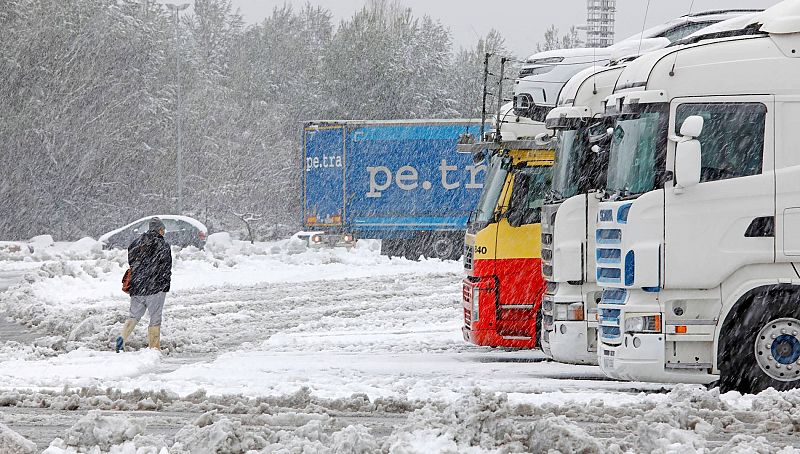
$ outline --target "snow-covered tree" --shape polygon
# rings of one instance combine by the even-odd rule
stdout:
[[[292,223],[299,219],[301,173],[299,133],[302,120],[339,118],[384,119],[476,116],[479,112],[484,53],[505,54],[500,34],[492,31],[474,48],[453,53],[450,33],[437,19],[417,16],[397,2],[375,0],[336,26],[328,9],[279,7],[263,22],[246,27],[227,0],[196,0],[193,12],[182,12],[177,34],[173,13],[157,2],[137,0],[0,0],[0,150],[0,238],[24,238],[48,232],[60,239],[95,236],[148,214],[175,212],[177,199],[177,120],[182,117],[183,135],[184,213],[195,216],[213,228],[242,229],[241,213],[255,214],[250,226],[257,237],[275,223]]]

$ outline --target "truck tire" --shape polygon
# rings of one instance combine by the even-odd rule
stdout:
[[[464,242],[463,233],[457,232],[443,232],[428,234],[425,239],[417,243],[420,248],[419,253],[427,258],[437,258],[443,260],[459,260],[463,254]]]
[[[400,257],[404,256],[404,251],[405,249],[404,244],[407,240],[399,239],[382,239],[381,242],[381,247],[380,251],[381,255],[392,257]]]
[[[800,387],[800,307],[797,294],[784,291],[757,293],[749,305],[745,304],[742,309],[732,313],[719,345],[720,391],[725,392],[733,390],[743,393],[757,393],[771,387],[780,391]]]

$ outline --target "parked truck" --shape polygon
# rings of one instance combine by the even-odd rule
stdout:
[[[546,122],[547,127],[556,131],[556,153],[552,184],[545,202],[542,218],[542,271],[547,284],[542,303],[543,328],[541,341],[543,350],[556,361],[581,364],[597,364],[597,304],[600,300],[601,291],[594,278],[595,263],[593,231],[599,198],[599,190],[605,183],[610,137],[606,130],[613,124],[613,117],[604,117],[603,101],[611,93],[625,65],[615,65],[595,69],[589,68],[574,76],[562,91],[563,102],[549,113]]]
[[[463,234],[469,214],[478,200],[482,188],[486,166],[455,150],[460,135],[467,133],[478,134],[481,120],[398,120],[394,121],[315,121],[304,124],[302,141],[303,181],[303,220],[305,230],[316,232],[309,236],[311,245],[352,246],[359,239],[381,239],[381,253],[417,259],[421,256],[453,260],[460,258],[463,251]]]
[[[540,222],[542,201],[549,184],[553,153],[549,135],[543,122],[519,116],[514,112],[513,103],[502,104],[502,99],[505,64],[510,60],[501,57],[500,76],[497,81],[497,109],[489,128],[476,143],[459,143],[459,150],[472,153],[476,162],[485,162],[488,168],[485,184],[479,200],[468,222],[465,235],[464,267],[466,275],[462,283],[462,296],[464,320],[462,331],[465,340],[477,345],[499,347],[536,348],[540,322],[538,315],[544,286],[543,279],[531,281],[528,276],[541,276]],[[489,75],[489,54],[486,55],[485,77]],[[489,90],[484,85],[484,100]]]
[[[601,288],[596,284],[595,273],[596,260],[607,260],[595,254],[596,246],[593,234],[601,193],[599,189],[605,186],[610,136],[606,131],[616,123],[613,115],[604,116],[604,102],[614,89],[617,80],[625,66],[640,55],[665,47],[674,38],[702,26],[707,26],[694,34],[733,29],[730,23],[716,28],[717,21],[753,14],[748,9],[699,13],[674,20],[645,32],[643,36],[657,36],[640,40],[630,39],[614,46],[608,66],[588,68],[574,76],[561,91],[559,105],[547,115],[546,126],[557,131],[556,157],[552,189],[545,204],[542,222],[543,240],[543,271],[548,283],[542,306],[543,316],[542,347],[551,358],[564,363],[597,364],[597,305],[601,297]]]
[[[536,348],[539,329],[538,316],[544,284],[541,274],[541,208],[545,193],[549,187],[553,153],[549,144],[536,145],[532,141],[529,145],[505,143],[501,149],[492,152],[488,159],[488,171],[485,185],[476,209],[468,222],[465,238],[464,266],[466,275],[463,282],[464,325],[462,329],[465,340],[477,345],[520,348]]]
[[[800,0],[791,0],[780,3],[747,21],[742,28],[692,37],[676,46],[641,57],[626,67],[606,103],[606,113],[616,117],[604,200],[599,205],[595,232],[596,280],[604,288],[599,308],[600,317],[599,356],[601,369],[610,377],[642,381],[708,383],[718,379],[722,389],[755,392],[771,387],[779,390],[797,387],[800,382],[800,279],[797,263],[800,252],[800,156],[797,152],[800,116],[800,91],[794,75],[800,74]]]

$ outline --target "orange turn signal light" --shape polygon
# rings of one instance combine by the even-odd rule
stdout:
[[[676,325],[675,328],[675,333],[678,334],[683,334],[687,333],[687,326],[683,325]]]

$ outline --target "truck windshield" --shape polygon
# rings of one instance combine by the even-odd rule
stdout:
[[[498,156],[492,156],[489,161],[489,168],[485,178],[484,185],[478,204],[474,219],[479,223],[488,223],[493,219],[506,179],[508,172],[506,160],[508,159]]]
[[[601,119],[595,120],[590,124],[574,129],[563,129],[558,132],[556,148],[556,158],[553,170],[553,178],[552,187],[547,196],[547,203],[557,203],[576,195],[598,189],[605,183],[605,179],[610,141],[610,137],[606,131],[614,122],[614,117],[606,117]],[[591,149],[595,144],[599,148],[597,154]]]
[[[551,186],[552,168],[548,166],[534,166],[520,169],[514,171],[514,182],[508,210],[509,221],[514,225],[527,225],[541,222],[541,212],[546,194]],[[516,222],[512,222],[512,217],[517,217]]]
[[[583,129],[563,129],[558,131],[557,135],[556,150],[556,157],[553,169],[553,176],[552,187],[547,199],[554,201],[561,201],[571,197],[578,193],[578,179],[581,173],[579,166],[584,148]]]
[[[646,104],[641,106],[629,107],[619,116],[614,130],[610,154],[606,189],[612,196],[627,198],[639,195],[656,189],[660,181],[659,174],[663,172],[666,153],[668,113],[667,104]]]

